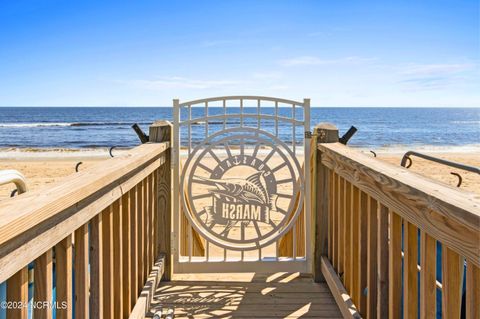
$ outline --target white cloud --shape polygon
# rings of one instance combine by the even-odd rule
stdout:
[[[128,83],[141,88],[152,90],[177,89],[214,89],[228,87],[236,85],[243,83],[242,81],[226,80],[206,80],[190,79],[182,77],[164,77],[154,80],[137,80],[125,81]]]
[[[282,60],[279,61],[279,64],[283,66],[303,66],[322,65],[345,64],[351,64],[362,63],[372,61],[376,58],[366,58],[355,56],[346,57],[335,59],[322,59],[318,57],[312,56],[301,56]]]
[[[401,67],[399,73],[401,77],[400,83],[406,86],[407,89],[412,91],[431,90],[440,90],[450,86],[458,84],[466,81],[464,73],[475,68],[477,64],[469,63],[452,63],[448,64],[411,64]]]
[[[469,70],[475,67],[475,64],[469,63],[463,63],[461,64],[412,64],[408,65],[402,70],[401,74],[407,75],[422,76],[433,76],[453,74]]]
[[[256,79],[266,80],[268,79],[272,80],[275,79],[279,79],[283,77],[283,74],[279,72],[257,72],[253,73],[252,77]]]

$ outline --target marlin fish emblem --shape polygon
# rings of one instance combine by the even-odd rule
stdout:
[[[245,179],[237,178],[214,179],[197,176],[193,178],[215,186],[217,188],[208,190],[217,198],[225,197],[234,202],[240,202],[254,204],[273,206],[272,198],[274,202],[276,195],[270,196],[265,186],[264,171],[258,171]],[[239,222],[234,220],[229,220],[221,234],[221,235],[226,236],[232,228]],[[206,224],[209,225],[216,222],[211,209],[206,210],[207,216]],[[251,221],[241,221],[241,222],[245,228]]]
[[[270,197],[263,183],[262,182],[264,171],[260,171],[253,174],[246,179],[237,178],[221,179],[213,179],[196,176],[194,177],[203,181],[208,182],[217,187],[217,189],[210,190],[211,193],[232,197],[244,202],[249,202],[254,201],[260,204],[268,205],[270,201]]]

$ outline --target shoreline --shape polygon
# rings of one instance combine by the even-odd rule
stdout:
[[[0,147],[0,160],[29,160],[44,159],[53,160],[57,159],[61,160],[66,159],[105,159],[110,157],[109,151],[109,147],[85,148],[78,148],[56,147],[49,148],[21,147]],[[372,150],[378,155],[398,155],[403,154],[410,150],[430,154],[453,154],[476,155],[480,156],[480,144],[469,144],[467,145],[458,145],[454,146],[450,145],[404,145],[373,147],[369,147],[350,145],[348,146],[358,150],[364,153],[370,154]],[[122,155],[134,147],[115,147],[112,151],[113,156]],[[297,154],[303,154],[303,146],[297,146]]]

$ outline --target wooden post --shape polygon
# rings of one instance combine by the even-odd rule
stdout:
[[[333,124],[327,123],[321,123],[315,127],[313,136],[314,142],[316,139],[315,147],[312,151],[313,156],[315,156],[313,163],[313,175],[315,176],[313,184],[312,197],[312,210],[314,214],[313,218],[315,225],[314,267],[313,265],[314,278],[316,282],[324,282],[325,279],[321,271],[321,256],[328,256],[328,226],[329,192],[329,169],[321,163],[321,158],[322,154],[316,148],[317,143],[334,143],[339,141],[338,130]]]
[[[170,146],[166,153],[165,163],[159,169],[159,173],[156,181],[157,185],[157,219],[157,234],[158,232],[155,254],[155,260],[157,260],[160,254],[165,254],[164,280],[170,280],[172,273],[172,258],[171,243],[172,221],[172,204],[171,153],[173,130],[172,124],[168,121],[157,121],[149,128],[149,143],[155,143],[170,142]]]

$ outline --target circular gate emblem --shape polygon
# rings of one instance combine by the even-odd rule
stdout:
[[[194,149],[186,161],[182,172],[181,183],[183,209],[192,226],[208,240],[221,247],[236,250],[249,250],[267,246],[287,232],[294,223],[303,206],[303,175],[298,161],[287,145],[270,133],[252,128],[237,128],[222,131],[212,135]]]

